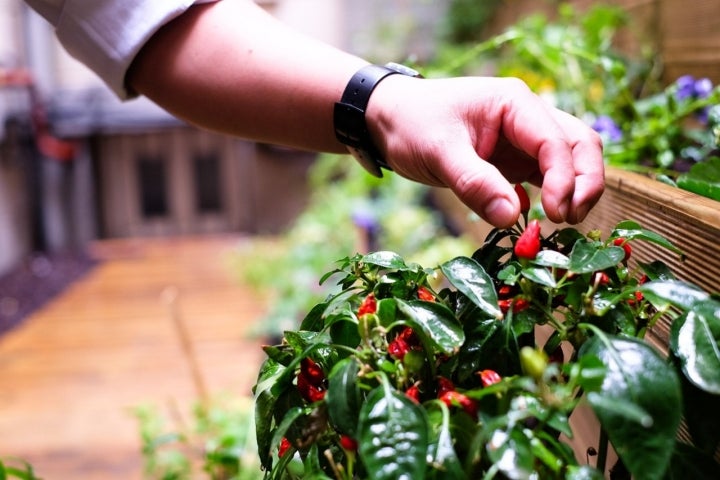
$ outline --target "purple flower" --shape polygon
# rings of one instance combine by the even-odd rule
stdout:
[[[676,100],[681,101],[689,98],[696,99],[700,99],[708,97],[712,91],[713,87],[712,81],[708,78],[701,78],[696,80],[692,75],[683,75],[677,79],[675,84],[677,88],[676,95]]]
[[[352,213],[352,220],[355,225],[362,229],[373,231],[378,228],[378,222],[377,217],[369,208],[365,207],[357,207]]]
[[[599,115],[596,119],[592,126],[594,130],[611,141],[616,142],[621,140],[623,136],[622,131],[610,116],[604,115]]]
[[[701,78],[695,82],[694,88],[696,97],[699,98],[707,98],[711,93],[713,89],[712,81],[708,78]]]
[[[695,94],[695,80],[693,76],[689,75],[683,75],[676,80],[676,84],[677,88],[676,97],[679,101],[689,98],[692,98]]]

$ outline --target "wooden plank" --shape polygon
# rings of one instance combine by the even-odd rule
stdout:
[[[233,236],[177,239],[117,240],[96,243],[94,253],[103,263],[19,327],[0,338],[0,413],[0,456],[19,456],[31,462],[40,476],[47,479],[130,480],[142,478],[138,426],[131,414],[132,408],[149,403],[162,408],[171,401],[186,415],[198,396],[192,373],[171,318],[167,292],[177,294],[176,309],[186,328],[204,387],[211,393],[248,397],[263,356],[259,340],[247,335],[263,311],[263,302],[236,281],[226,256],[243,239]]]

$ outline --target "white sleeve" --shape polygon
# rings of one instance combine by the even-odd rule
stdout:
[[[208,3],[217,0],[25,0],[28,4],[55,27],[56,34],[63,47],[74,57],[89,67],[121,98],[127,98],[133,94],[126,89],[124,82],[126,73],[134,58],[143,46],[160,27],[181,14],[195,3]]]

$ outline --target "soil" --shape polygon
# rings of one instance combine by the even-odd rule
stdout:
[[[0,336],[19,324],[31,314],[58,295],[70,284],[80,278],[94,267],[98,262],[83,253],[71,252],[73,253],[36,253],[29,256],[16,268],[0,277]]]

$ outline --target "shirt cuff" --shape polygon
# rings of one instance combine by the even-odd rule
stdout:
[[[77,0],[67,1],[56,25],[56,34],[65,49],[74,57],[89,67],[123,100],[137,95],[126,88],[125,79],[126,73],[133,60],[146,42],[164,25],[184,12],[195,3],[208,3],[215,0]]]

